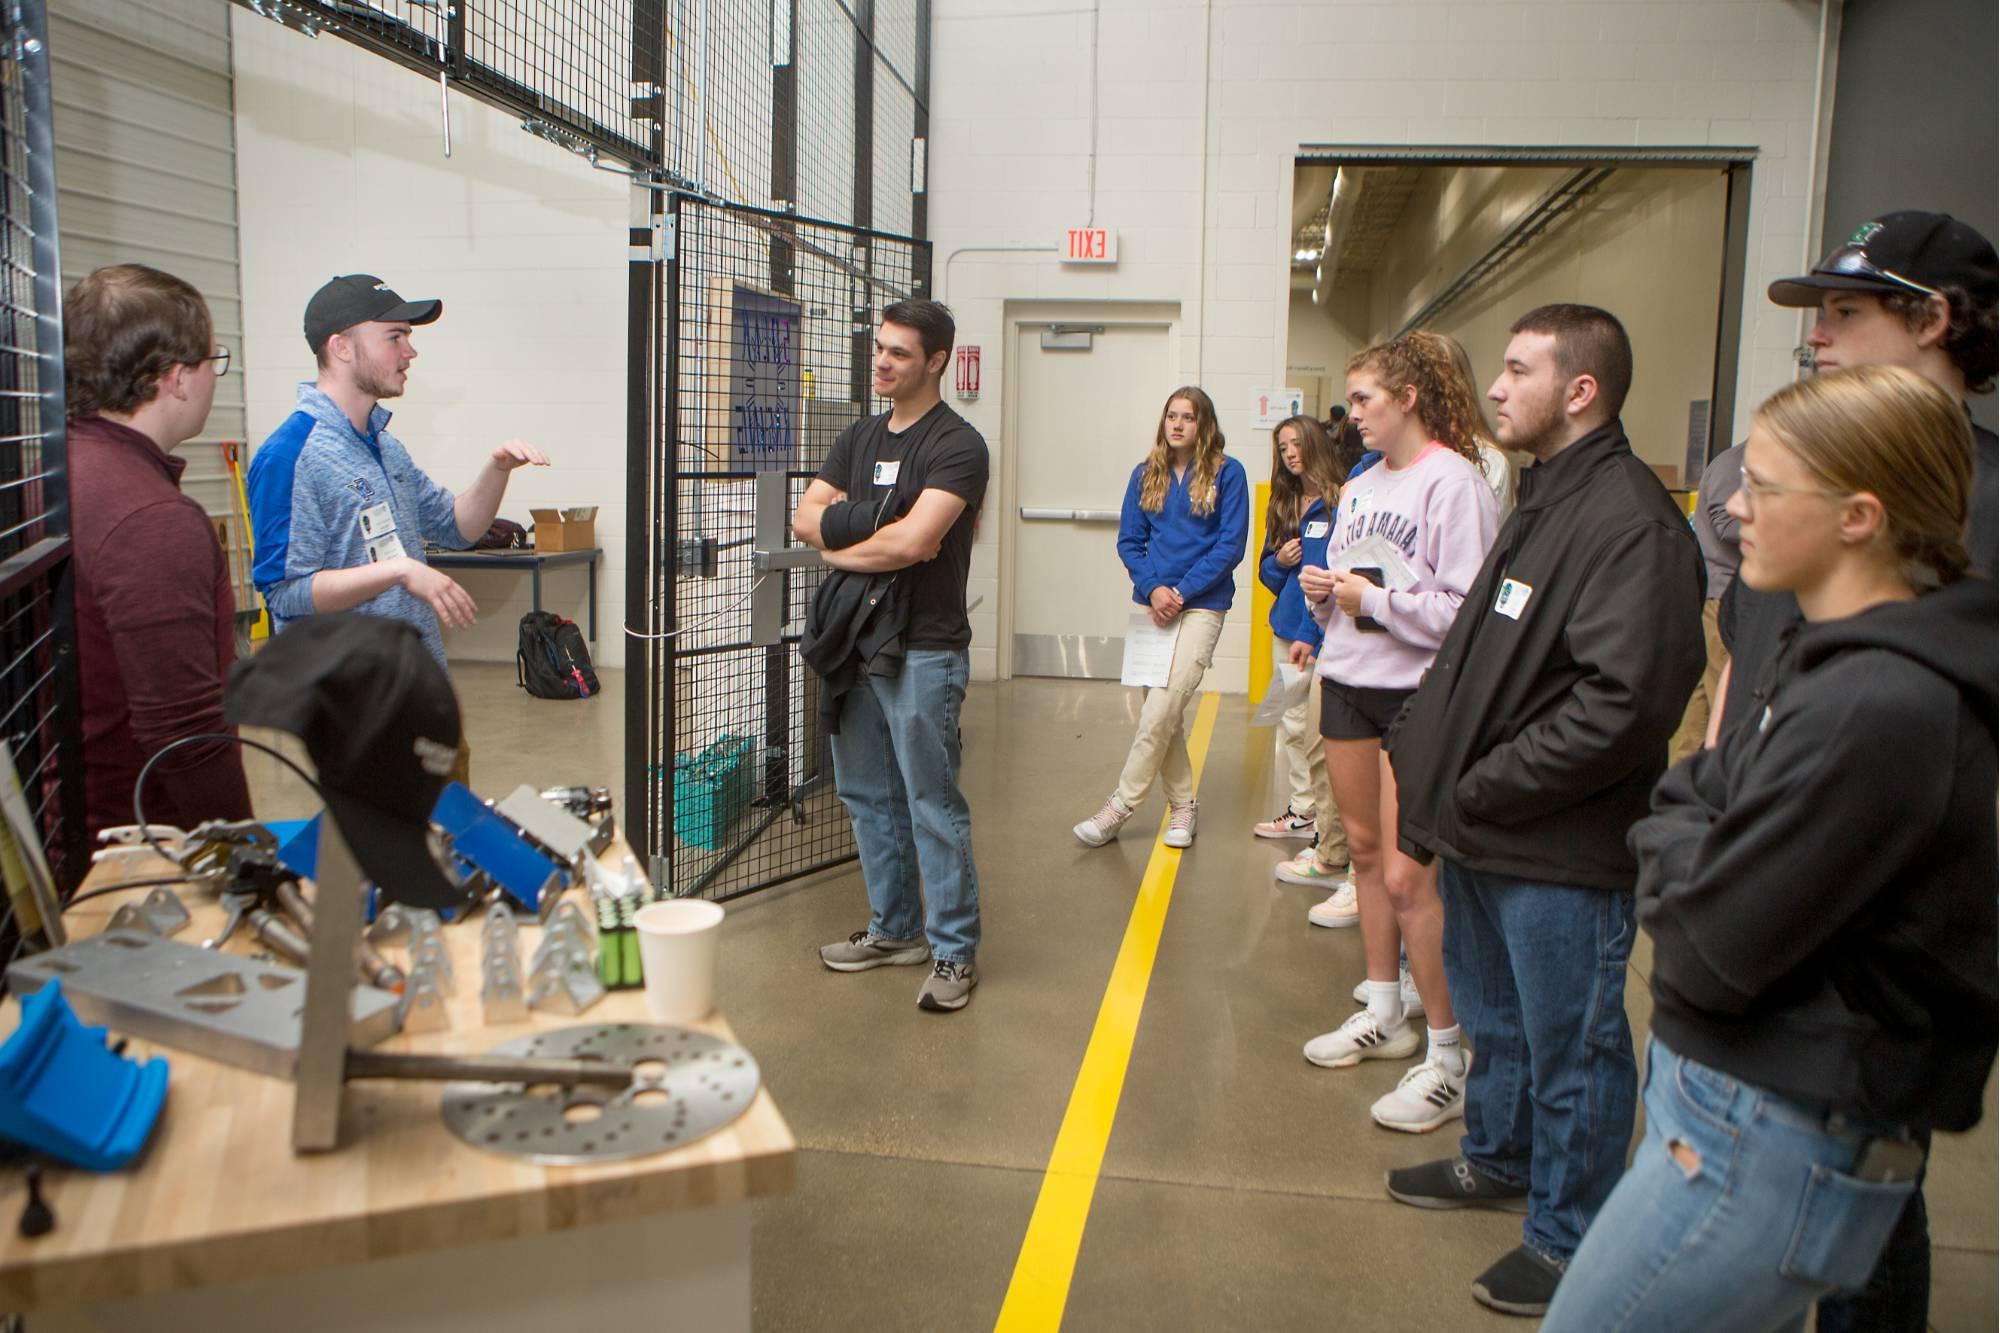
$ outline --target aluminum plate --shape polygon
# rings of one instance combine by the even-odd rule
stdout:
[[[632,1085],[622,1091],[597,1087],[454,1082],[446,1085],[441,1104],[446,1127],[473,1147],[545,1165],[576,1165],[629,1159],[680,1148],[726,1126],[748,1110],[760,1086],[760,1071],[753,1057],[742,1047],[699,1032],[673,1027],[629,1023],[584,1025],[532,1034],[495,1047],[492,1058],[530,1056],[631,1062],[640,1070]]]

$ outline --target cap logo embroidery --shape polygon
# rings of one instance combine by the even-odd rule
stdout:
[[[423,737],[416,737],[413,742],[413,750],[424,770],[432,776],[448,776],[457,758],[457,748]]]
[[[1870,240],[1884,229],[1882,223],[1871,221],[1861,224],[1849,239],[1847,244],[1852,247],[1860,248],[1865,247]]]

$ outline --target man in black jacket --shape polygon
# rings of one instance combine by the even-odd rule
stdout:
[[[1772,283],[1769,298],[1780,305],[1820,311],[1807,340],[1817,372],[1873,364],[1898,364],[1926,376],[1959,400],[1993,391],[1996,375],[1996,306],[2000,304],[2000,268],[1992,242],[1964,223],[1944,214],[1905,210],[1864,223],[1809,274]],[[1796,596],[1788,592],[1760,593],[1739,582],[1732,585],[1720,603],[1718,625],[1730,661],[1719,690],[1721,711],[1711,730],[1717,734],[1759,716],[1804,621]],[[1818,1305],[1818,1327],[1825,1333],[1871,1330],[1918,1333],[1926,1328],[1931,1275],[1927,1211],[1921,1180],[1863,1291],[1831,1295]],[[1991,430],[1974,425],[1974,470],[1967,544],[1975,573],[1991,577],[2000,553],[2000,442]]]
[[[1666,765],[1668,743],[1706,659],[1700,617],[1705,578],[1699,550],[1685,517],[1628,444],[1618,418],[1633,373],[1629,339],[1614,316],[1590,306],[1552,304],[1515,321],[1502,372],[1491,388],[1500,444],[1535,455],[1518,498],[1437,657],[1389,742],[1400,802],[1400,843],[1413,857],[1440,858],[1448,982],[1474,1056],[1459,1157],[1388,1173],[1390,1196],[1415,1206],[1525,1209],[1524,1242],[1473,1282],[1474,1298],[1506,1313],[1542,1314],[1581,1236],[1621,1175],[1636,1113],[1636,1066],[1623,995],[1634,929],[1632,893],[1638,871],[1625,839]]]
[[[937,302],[912,299],[887,306],[875,340],[873,391],[890,401],[892,411],[854,423],[840,434],[794,515],[794,536],[822,551],[833,570],[815,600],[802,653],[840,699],[832,743],[838,791],[853,823],[871,914],[869,926],[819,950],[824,966],[838,972],[859,972],[881,966],[931,964],[917,1001],[925,1011],[950,1012],[964,1008],[977,979],[974,960],[980,937],[978,882],[971,849],[969,810],[959,785],[959,714],[969,676],[966,589],[975,524],[988,479],[988,450],[977,431],[941,401],[940,382],[956,336],[950,312]]]

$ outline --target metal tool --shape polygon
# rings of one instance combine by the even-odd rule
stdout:
[[[174,934],[188,925],[191,918],[177,896],[163,886],[156,888],[140,901],[123,904],[114,912],[106,929],[134,929],[164,937]]]
[[[523,1079],[453,1082],[444,1089],[443,1112],[446,1125],[464,1141],[476,1147],[546,1165],[568,1165],[629,1159],[682,1147],[728,1125],[750,1107],[760,1086],[759,1066],[744,1048],[695,1031],[639,1024],[599,1024],[531,1034],[500,1045],[487,1058],[550,1057],[574,1060],[594,1074],[621,1067],[631,1076],[620,1086],[611,1077],[576,1083],[553,1079],[554,1091],[532,1092],[533,1082]]]
[[[7,983],[19,995],[32,994],[59,976],[70,1005],[83,1020],[275,1077],[291,1077],[301,1043],[300,1006],[306,977],[297,970],[127,930],[115,930],[80,940],[59,949],[22,958],[7,968]],[[372,987],[349,987],[347,1015],[340,1031],[344,1042],[370,1046],[395,1032],[396,997]]]

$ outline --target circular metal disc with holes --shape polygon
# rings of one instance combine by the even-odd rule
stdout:
[[[637,1071],[629,1088],[453,1082],[445,1085],[442,1107],[445,1123],[459,1138],[476,1147],[546,1165],[573,1165],[629,1159],[679,1148],[726,1126],[748,1109],[760,1086],[760,1070],[744,1048],[688,1029],[640,1024],[596,1024],[542,1032],[501,1044],[488,1054],[493,1058],[530,1056],[632,1063]]]

